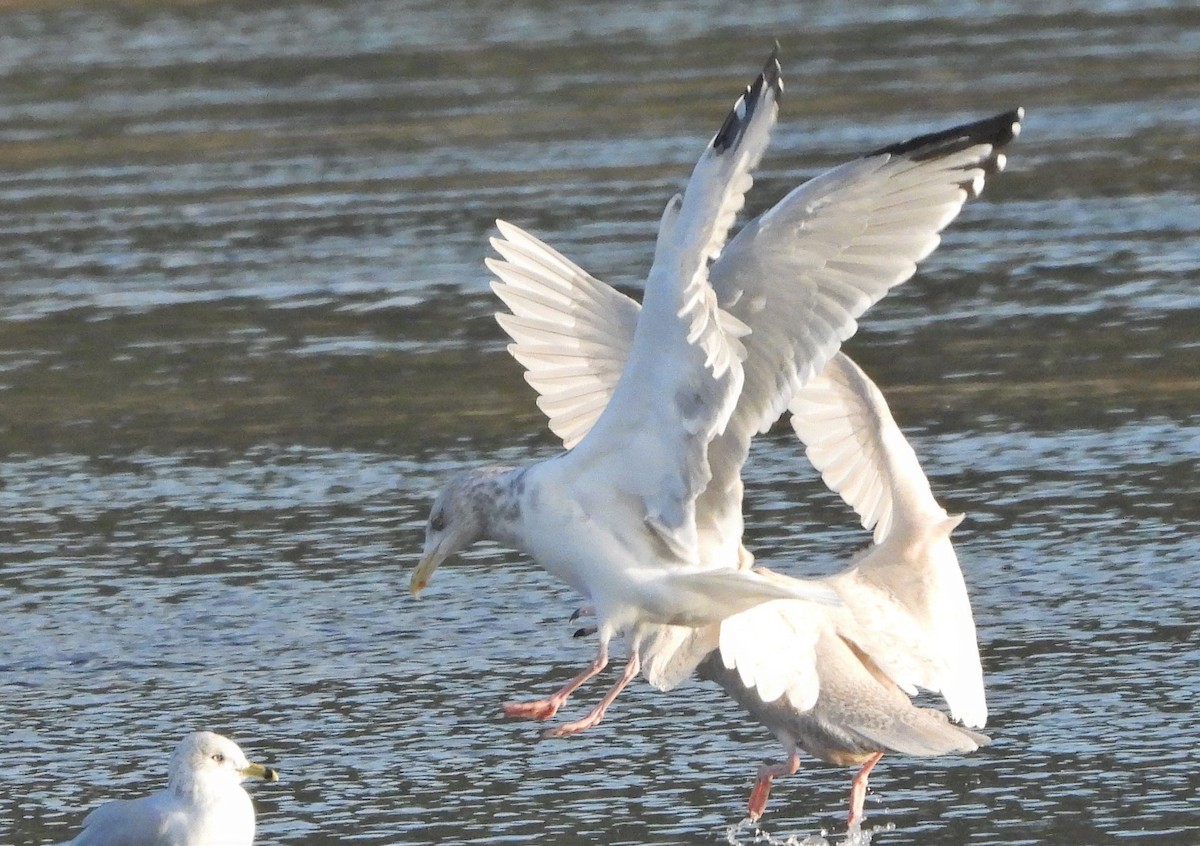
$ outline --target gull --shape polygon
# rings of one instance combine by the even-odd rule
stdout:
[[[662,626],[649,632],[643,646],[648,681],[665,690],[675,685],[696,665],[691,656],[702,653],[701,675],[716,680],[788,747],[788,764],[763,768],[749,803],[752,818],[762,816],[773,779],[799,767],[798,747],[835,763],[862,764],[852,786],[850,824],[859,824],[869,771],[886,751],[925,755],[972,751],[989,738],[950,723],[936,710],[915,707],[908,698],[920,687],[943,694],[954,718],[971,727],[983,727],[987,714],[974,625],[963,579],[949,537],[962,516],[950,517],[937,503],[917,460],[875,385],[846,355],[836,352],[818,377],[799,384],[787,405],[795,429],[830,488],[842,495],[874,533],[874,545],[843,574],[823,580],[843,600],[841,608],[820,608],[808,603],[771,602],[694,631]],[[907,278],[904,259],[914,263],[937,245],[936,235],[982,187],[985,176],[1003,169],[1002,147],[1018,135],[1023,110],[1016,110],[880,149],[807,183],[739,234],[709,270],[719,301],[750,328],[745,346],[770,323],[766,300],[748,307],[745,291],[758,280],[807,279],[820,291],[823,280],[843,278],[841,263],[829,259],[872,253],[901,265],[864,262],[862,273]],[[498,222],[502,237],[491,242],[504,259],[488,261],[500,281],[492,287],[512,311],[496,315],[513,341],[508,350],[523,364],[551,426],[568,447],[587,434],[620,377],[640,318],[639,305],[513,224]],[[739,568],[750,568],[754,557],[740,547]],[[754,572],[785,581],[761,566]]]
[[[815,585],[754,572],[742,544],[741,471],[752,435],[771,426],[800,387],[822,369],[870,305],[913,274],[915,263],[937,246],[937,233],[1004,160],[997,150],[1015,135],[1016,113],[881,149],[806,183],[724,244],[775,118],[781,85],[774,53],[708,146],[683,194],[667,203],[641,306],[610,289],[519,228],[498,221],[503,238],[492,240],[503,261],[488,260],[499,281],[492,287],[513,311],[500,320],[567,452],[528,468],[484,468],[453,478],[431,508],[423,557],[412,575],[413,593],[422,590],[441,560],[481,539],[493,539],[526,552],[592,601],[600,643],[592,665],[547,699],[504,706],[509,715],[549,719],[577,688],[607,665],[608,643],[617,632],[626,633],[631,655],[620,679],[587,717],[547,733],[570,734],[596,724],[621,690],[641,669],[658,687],[669,688],[688,675],[711,649],[713,623],[774,598],[767,584],[794,597],[829,604],[832,592]]]
[[[774,55],[739,99],[703,153],[683,194],[670,199],[663,214],[640,316],[612,395],[588,432],[561,455],[522,468],[486,467],[451,478],[431,507],[422,558],[412,574],[411,591],[418,594],[444,559],[482,539],[494,540],[527,553],[544,568],[579,591],[595,608],[600,642],[594,662],[552,695],[541,700],[505,704],[509,716],[551,718],[576,688],[607,666],[610,639],[622,632],[629,645],[629,657],[619,680],[584,718],[548,730],[550,737],[574,734],[596,725],[623,688],[639,673],[642,640],[662,625],[687,629],[710,624],[765,601],[781,598],[836,602],[828,588],[795,583],[783,585],[758,574],[737,569],[741,530],[739,469],[746,450],[739,422],[732,420],[745,381],[741,325],[718,306],[707,275],[709,263],[722,248],[773,126],[782,87],[779,65]],[[779,350],[780,367],[795,351],[786,343]]]
[[[700,677],[715,681],[779,739],[788,753],[785,763],[761,766],[747,805],[752,821],[762,817],[774,778],[797,771],[801,749],[831,764],[861,766],[852,781],[848,827],[860,825],[869,774],[885,753],[925,756],[971,752],[990,741],[987,736],[950,722],[939,710],[915,706],[909,698],[921,688],[942,694],[954,718],[969,727],[983,727],[988,715],[971,605],[950,536],[964,515],[950,515],[938,504],[913,450],[895,422],[879,389],[854,362],[840,352],[789,404],[792,425],[826,484],[859,514],[863,527],[874,532],[873,542],[845,571],[823,580],[843,599],[842,607],[827,609],[778,600],[729,618],[720,625],[720,644],[697,669]]]
[[[824,580],[844,602],[841,608],[823,608],[787,601],[771,601],[721,622],[718,646],[697,666],[697,677],[715,682],[773,733],[787,749],[786,763],[761,766],[748,802],[749,817],[756,822],[764,812],[774,778],[798,771],[800,749],[836,765],[861,765],[851,785],[848,827],[860,825],[869,774],[885,753],[931,756],[971,752],[990,741],[987,736],[949,722],[939,710],[914,706],[909,697],[920,688],[942,693],[955,719],[975,728],[986,724],[987,708],[973,617],[964,581],[949,535],[964,515],[950,515],[937,503],[913,449],[896,424],[879,389],[849,357],[839,351],[820,375],[797,393],[789,407],[792,425],[826,484],[859,514],[864,528],[874,531],[873,543],[844,572]],[[588,614],[581,608],[571,619]]]
[[[176,748],[170,760],[168,786],[165,790],[137,799],[115,801],[99,806],[85,818],[82,831],[66,846],[250,846],[254,840],[255,815],[251,799],[240,783],[251,777],[277,782],[279,774],[274,769],[250,762],[235,742],[213,732],[203,731],[187,735]]]

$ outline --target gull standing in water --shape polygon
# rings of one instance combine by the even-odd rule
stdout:
[[[140,799],[115,801],[99,806],[85,818],[82,831],[67,846],[246,846],[252,845],[255,829],[255,815],[251,799],[240,783],[251,777],[277,782],[279,774],[274,769],[249,762],[237,744],[221,735],[205,731],[187,735],[176,748],[170,760],[168,787],[164,790]]]
[[[964,581],[949,536],[963,516],[951,516],[938,504],[912,448],[896,424],[879,389],[850,358],[840,352],[789,404],[792,425],[826,484],[859,514],[865,528],[874,530],[874,542],[844,572],[824,580],[844,602],[839,609],[785,601],[769,602],[720,623],[719,645],[698,665],[697,676],[717,683],[778,738],[788,752],[785,763],[761,766],[748,802],[749,818],[757,821],[764,812],[774,778],[797,772],[801,749],[831,764],[861,766],[851,783],[849,827],[860,824],[869,774],[885,753],[929,756],[976,751],[989,737],[950,722],[940,711],[915,706],[909,698],[920,688],[943,694],[954,718],[973,728],[985,725],[987,710],[973,618]]]
[[[769,603],[722,622],[719,645],[698,668],[699,676],[715,681],[785,744],[786,762],[762,766],[748,802],[749,816],[756,821],[763,814],[774,777],[797,771],[801,749],[831,764],[861,766],[852,782],[848,825],[852,828],[861,822],[868,775],[885,753],[925,756],[971,752],[990,740],[984,735],[948,721],[939,710],[914,706],[909,698],[920,688],[943,694],[953,717],[971,728],[985,725],[987,710],[974,623],[966,588],[949,535],[963,515],[949,516],[936,500],[914,452],[896,424],[878,387],[847,357],[840,354],[789,404],[792,425],[826,484],[859,514],[864,527],[874,531],[874,543],[843,572],[823,580],[844,600],[841,608],[815,608],[782,601]]]

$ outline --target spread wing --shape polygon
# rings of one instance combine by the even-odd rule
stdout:
[[[724,430],[709,441],[704,463],[712,478],[705,487],[700,474],[695,530],[721,562],[734,559],[742,531],[740,470],[752,435],[770,424],[856,328],[856,318],[888,290],[911,276],[917,262],[936,247],[940,230],[955,217],[967,199],[980,193],[985,176],[1004,167],[1000,149],[1017,135],[1023,111],[1019,110],[883,148],[807,182],[738,234],[708,271],[720,307],[706,311],[709,328],[724,329],[724,337],[742,336],[744,386]],[[508,225],[493,243],[504,259],[488,264],[501,280],[495,288],[514,316],[497,316],[514,341],[509,350],[529,369],[528,379],[541,394],[555,431],[570,445],[592,429],[612,396],[637,335],[646,326],[636,303],[595,279],[546,245]],[[878,488],[861,490],[829,463],[830,472],[865,520],[884,534],[890,529],[894,503]],[[663,635],[660,666],[687,666],[670,649],[699,641]],[[656,263],[658,267],[664,241],[678,234],[679,216],[673,201],[663,219]],[[719,239],[713,237],[701,251],[712,251]]]
[[[591,427],[564,459],[579,467],[587,467],[611,489],[636,497],[643,503],[645,524],[678,560],[700,564],[702,547],[696,525],[696,499],[711,477],[707,453],[709,444],[724,430],[742,387],[741,347],[732,320],[722,315],[708,278],[710,260],[720,250],[751,181],[750,170],[759,160],[775,118],[781,85],[778,64],[773,55],[760,75],[739,100],[702,155],[683,194],[667,203],[643,302],[625,364],[609,400]]]
[[[982,188],[986,176],[1004,168],[1002,148],[1018,134],[1023,111],[1019,109],[883,148],[811,179],[738,233],[708,270],[720,306],[709,317],[733,336],[742,324],[751,331],[742,337],[744,384],[724,431],[709,444],[705,459],[712,476],[697,504],[697,526],[708,548],[727,556],[742,536],[740,469],[753,434],[770,426],[796,394],[857,328],[857,318],[886,292],[912,275],[918,262],[937,246],[939,233]],[[638,322],[637,305],[513,226],[494,242],[506,261],[489,264],[502,280],[496,290],[514,312],[500,320],[515,342],[509,349],[530,369],[529,380],[539,392],[557,433],[572,444],[594,425],[615,387],[613,376],[628,357]],[[667,214],[660,240],[677,226]]]
[[[619,380],[632,345],[641,307],[638,303],[595,278],[544,243],[509,223],[496,221],[502,237],[490,241],[503,260],[486,259],[486,265],[498,277],[491,287],[512,313],[496,313],[496,319],[513,341],[507,349],[526,369],[525,379],[539,393],[537,404],[549,420],[549,426],[569,450],[589,431],[605,407]]]
[[[967,593],[949,537],[949,529],[958,521],[952,519],[942,527],[935,542],[906,549],[883,545],[868,552],[875,562],[828,579],[841,598],[854,626],[839,627],[839,633],[853,642],[904,691],[914,695],[919,688],[941,693],[955,718],[969,726],[980,727],[986,723],[987,709],[974,625]]]
[[[946,513],[937,503],[915,454],[895,422],[880,391],[861,369],[841,352],[832,358],[823,371],[794,396],[788,407],[794,431],[806,447],[806,455],[831,491],[838,493],[859,516],[865,529],[874,531],[875,544],[885,543],[895,523],[897,532],[910,534],[929,522],[945,519]]]
[[[985,725],[987,712],[976,634],[967,591],[949,535],[962,517],[952,517],[938,504],[912,447],[899,429],[879,389],[856,364],[840,353],[791,401],[792,425],[807,448],[807,454],[830,489],[838,493],[861,517],[864,528],[874,529],[875,545],[857,560],[854,567],[833,579],[858,629],[841,632],[860,646],[902,689],[914,694],[917,686],[943,694],[954,716],[972,727]]]
[[[721,306],[752,330],[742,341],[746,351],[743,389],[730,423],[708,451],[713,477],[697,505],[699,531],[721,547],[740,539],[742,530],[740,473],[753,435],[771,426],[799,390],[821,370],[843,341],[856,331],[858,317],[891,289],[912,276],[917,264],[939,244],[939,232],[958,214],[966,200],[979,194],[987,175],[1001,169],[1005,161],[1000,149],[1017,135],[1023,111],[1019,109],[880,149],[809,180],[739,232],[712,267],[710,277]]]

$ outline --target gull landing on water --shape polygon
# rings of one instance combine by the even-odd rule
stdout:
[[[786,763],[762,766],[748,802],[749,816],[755,821],[763,814],[774,778],[797,771],[800,749],[832,764],[861,766],[852,781],[848,825],[852,830],[861,823],[868,776],[885,753],[924,756],[973,752],[990,738],[966,727],[983,727],[987,710],[971,606],[949,535],[963,517],[948,515],[935,499],[914,452],[896,424],[878,387],[847,357],[840,354],[790,402],[792,425],[825,482],[858,513],[865,529],[874,530],[874,543],[843,572],[823,580],[844,600],[841,609],[813,609],[785,601],[768,603],[722,622],[719,647],[699,666],[699,676],[716,681],[786,746]],[[954,725],[938,710],[915,706],[910,699],[919,688],[943,694],[953,717],[966,725]]]
[[[702,155],[683,194],[672,198],[664,212],[641,315],[610,400],[587,433],[560,456],[522,468],[484,468],[452,478],[435,502],[427,526],[424,553],[412,576],[411,591],[420,593],[441,561],[480,540],[492,539],[527,553],[548,571],[579,590],[595,607],[600,641],[595,661],[548,699],[505,706],[507,714],[545,719],[552,717],[575,689],[606,667],[611,638],[624,632],[631,653],[620,679],[586,717],[547,732],[557,737],[593,727],[626,684],[640,672],[642,642],[662,626],[688,630],[714,623],[766,601],[785,598],[831,604],[839,601],[827,587],[798,582],[781,584],[756,573],[737,571],[741,532],[739,471],[742,435],[729,440],[731,419],[743,390],[744,327],[719,308],[707,274],[710,261],[720,252],[773,126],[782,85],[775,56],[738,101]]]
[[[662,628],[643,647],[647,679],[665,690],[686,674],[697,651],[705,656],[699,673],[718,682],[787,746],[787,763],[763,767],[748,803],[753,820],[763,814],[774,778],[798,769],[800,748],[832,763],[862,765],[851,787],[850,826],[859,825],[869,772],[886,752],[926,756],[973,751],[988,738],[909,701],[919,688],[942,693],[954,718],[969,727],[983,727],[987,713],[971,608],[949,535],[962,517],[950,517],[937,503],[915,456],[873,382],[845,356],[837,353],[814,380],[793,379],[797,392],[786,402],[794,428],[826,482],[857,511],[876,542],[849,570],[823,581],[843,599],[843,608],[822,608],[786,601],[766,603],[711,627],[683,634]],[[883,148],[804,184],[761,218],[746,226],[709,269],[719,304],[751,331],[744,336],[746,385],[738,402],[752,404],[775,374],[760,363],[782,331],[773,309],[806,297],[812,312],[799,337],[828,341],[832,298],[846,295],[846,281],[865,291],[882,291],[910,276],[916,263],[936,246],[938,233],[1005,163],[1001,148],[1018,135],[1021,109]],[[519,228],[499,221],[501,236],[491,242],[504,259],[488,261],[500,281],[492,286],[513,312],[496,315],[513,340],[508,350],[523,364],[553,429],[569,448],[588,433],[620,378],[640,319],[638,305]],[[799,352],[794,361],[816,368],[828,344],[805,361]],[[855,323],[843,316],[834,336],[851,334]]]
[[[943,694],[954,718],[971,727],[983,727],[987,714],[973,619],[963,579],[948,535],[962,517],[950,517],[935,500],[918,462],[875,385],[848,357],[836,353],[818,377],[801,385],[787,403],[795,430],[827,484],[855,509],[876,543],[845,572],[824,580],[844,601],[841,608],[822,608],[784,601],[767,603],[686,636],[682,642],[668,631],[649,641],[644,651],[649,681],[666,689],[690,665],[678,656],[705,649],[700,675],[717,681],[787,746],[787,763],[762,767],[748,804],[752,820],[762,816],[774,778],[798,769],[800,748],[832,763],[861,765],[851,789],[850,826],[860,823],[868,775],[884,753],[928,755],[973,751],[989,739],[909,700],[919,687]],[[746,291],[758,280],[790,279],[809,288],[816,319],[822,312],[822,287],[845,278],[846,266],[858,264],[864,288],[873,274],[900,282],[937,242],[936,234],[1005,162],[999,150],[1017,135],[1022,111],[1014,111],[885,148],[809,182],[739,234],[709,270],[719,298],[747,328],[745,369],[753,372],[756,339],[770,330],[770,300],[746,300]],[[493,286],[513,313],[497,316],[514,341],[509,350],[524,366],[552,428],[568,445],[586,435],[620,375],[639,319],[639,305],[511,224],[499,223],[503,238],[492,242],[505,260],[488,263],[502,281]]]
[[[593,725],[639,669],[663,690],[683,680],[717,644],[716,621],[772,599],[768,587],[828,604],[833,593],[824,585],[772,578],[746,569],[749,558],[741,546],[741,471],[752,435],[769,427],[803,385],[821,370],[870,305],[908,277],[938,242],[937,234],[1004,161],[998,149],[1016,134],[1017,112],[884,148],[811,180],[724,244],[776,115],[781,83],[774,55],[701,157],[684,194],[667,203],[642,306],[591,277],[544,244],[506,223],[493,243],[504,261],[488,260],[500,282],[492,286],[514,313],[499,317],[554,429],[570,451],[527,469],[475,471],[452,480],[435,503],[426,532],[425,556],[413,574],[412,589],[419,592],[442,559],[486,537],[525,551],[592,601],[601,641],[594,664],[548,699],[507,707],[511,715],[549,718],[581,684],[604,668],[610,637],[624,630],[631,654],[621,679],[586,718],[550,732],[564,735]]]
[[[973,728],[985,725],[987,710],[973,619],[962,575],[949,536],[963,518],[948,515],[936,501],[913,450],[897,426],[878,387],[841,352],[789,403],[793,427],[826,484],[856,511],[876,541],[843,572],[824,580],[844,602],[839,609],[785,601],[766,603],[721,622],[719,644],[697,667],[698,677],[714,681],[778,738],[788,753],[784,763],[761,766],[748,800],[749,819],[756,822],[764,813],[774,779],[798,771],[801,749],[830,764],[861,766],[851,783],[848,828],[860,825],[869,774],[886,752],[924,757],[976,751],[989,737],[948,721],[940,711],[915,706],[908,697],[921,688],[943,694],[954,718]],[[591,612],[584,607],[571,616],[572,621]]]

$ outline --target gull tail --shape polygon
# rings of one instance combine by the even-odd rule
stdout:
[[[665,578],[665,588],[670,594],[668,619],[662,621],[670,625],[699,626],[717,623],[728,617],[769,601],[780,600],[798,600],[838,607],[843,603],[832,589],[822,584],[783,577],[768,578],[753,572],[729,570],[714,570],[704,572],[672,573]]]

